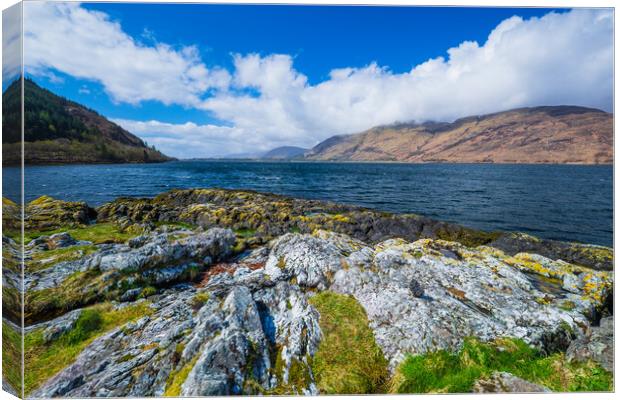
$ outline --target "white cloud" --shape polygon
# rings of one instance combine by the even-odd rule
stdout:
[[[143,122],[123,120],[120,124],[171,154],[180,157],[207,156],[267,149],[286,144],[309,147],[332,135],[357,132],[375,126],[399,121],[452,120],[461,117],[525,106],[574,104],[611,110],[613,97],[613,11],[608,9],[578,9],[565,13],[551,13],[539,18],[512,17],[500,23],[482,44],[468,40],[446,51],[446,56],[433,58],[402,73],[393,72],[386,66],[370,63],[364,68],[345,68],[332,70],[328,79],[313,85],[302,72],[295,70],[292,56],[281,54],[262,56],[257,54],[233,55],[234,69],[230,73],[223,69],[207,70],[194,47],[178,49],[162,44],[150,47],[137,43],[103,13],[87,11],[74,4],[57,4],[52,7],[33,7],[27,2],[27,63],[30,71],[43,71],[51,67],[72,75],[101,82],[114,100],[136,104],[147,99],[199,108],[226,122],[226,126],[186,124],[177,125],[154,121]],[[53,19],[53,24],[41,23]]]
[[[182,158],[196,158],[245,153],[252,154],[260,153],[271,149],[272,142],[265,142],[263,138],[239,128],[208,124],[200,125],[190,122],[179,124],[166,123],[154,120],[146,121],[139,121],[123,119],[112,119],[112,121],[147,141],[149,145],[154,145],[167,154]],[[277,145],[284,145],[289,142],[285,142],[277,143]]]
[[[284,136],[290,137],[292,144],[311,145],[334,134],[350,133],[397,121],[452,120],[461,117],[504,110],[524,106],[572,104],[611,109],[613,90],[613,18],[611,10],[590,10],[582,9],[560,14],[551,13],[541,18],[523,19],[514,16],[500,23],[490,34],[484,44],[468,41],[447,50],[448,57],[436,57],[414,67],[406,73],[395,73],[374,63],[362,68],[333,69],[329,79],[316,85],[309,85],[305,76],[293,69],[291,56],[273,55],[262,58],[256,55],[235,56],[235,73],[232,81],[238,86],[256,88],[261,96],[221,93],[204,101],[203,108],[247,131],[258,132],[267,140],[279,139]]]
[[[18,77],[21,73],[21,4],[18,4],[4,10],[3,9],[2,16],[2,75],[4,84],[6,85]]]
[[[205,91],[211,88],[228,86],[229,75],[224,69],[209,70],[203,63],[195,47],[189,46],[177,49],[163,43],[148,46],[141,44],[122,31],[120,24],[111,20],[106,13],[86,10],[76,3],[26,2],[24,6],[24,60],[27,72],[34,75],[41,74],[51,68],[76,77],[100,82],[114,101],[136,104],[146,100],[155,100],[167,105],[174,103],[189,106],[197,105]]]

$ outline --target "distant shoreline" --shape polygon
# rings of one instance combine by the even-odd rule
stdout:
[[[243,162],[247,163],[300,164],[375,164],[379,165],[384,164],[413,165],[556,165],[579,166],[613,166],[614,163],[542,163],[498,162],[442,162],[438,161],[420,162],[390,161],[392,160],[378,161],[348,160],[274,160],[252,159],[233,159],[211,158],[205,158],[203,159],[180,159],[164,161],[146,162],[98,162],[86,163],[82,162],[68,163],[64,162],[52,163],[25,163],[24,167],[68,166],[89,165],[145,165],[174,163],[185,162],[213,162],[228,163]],[[19,168],[20,164],[3,164],[3,168]]]
[[[366,160],[281,160],[253,159],[232,158],[230,159],[220,158],[201,158],[199,159],[179,159],[175,161],[182,162],[206,161],[209,162],[245,162],[268,163],[330,163],[337,164],[341,163],[346,164],[395,164],[418,165],[481,165],[485,164],[496,165],[578,165],[589,166],[604,165],[613,166],[615,163],[587,163],[571,162],[564,163],[542,162],[538,163],[504,162],[445,162],[439,161],[417,162],[412,162],[388,160],[378,160],[374,161]]]

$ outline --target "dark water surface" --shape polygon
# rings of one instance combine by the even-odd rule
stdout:
[[[585,242],[611,246],[613,238],[613,166],[457,164],[314,163],[292,163],[237,161],[179,161],[164,164],[32,166],[25,169],[26,202],[45,194],[67,200],[81,200],[96,206],[120,196],[148,197],[175,188],[215,187],[256,190],[313,199],[329,200],[399,213],[415,213],[480,229],[491,230],[521,231],[545,238]],[[18,200],[19,169],[4,168],[3,193],[10,198]]]

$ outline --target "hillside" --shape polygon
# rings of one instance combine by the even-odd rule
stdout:
[[[154,148],[146,145],[141,139],[108,120],[96,112],[42,88],[29,79],[24,79],[25,116],[25,164],[86,163],[161,162],[172,160]],[[3,92],[3,165],[19,164],[20,130],[20,87],[18,79]]]
[[[260,158],[270,160],[287,160],[294,159],[303,158],[304,153],[308,150],[300,147],[290,146],[283,146],[281,147],[275,148],[262,155]]]
[[[374,161],[426,162],[501,163],[559,163],[604,164],[613,162],[613,115],[599,110],[572,106],[555,106],[516,109],[482,116],[473,116],[446,123],[401,124],[377,127],[358,134],[334,136],[318,144],[305,155],[312,160]]]

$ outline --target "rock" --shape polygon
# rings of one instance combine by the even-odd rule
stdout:
[[[266,391],[283,384],[293,363],[306,363],[316,350],[320,340],[319,315],[308,303],[299,288],[286,282],[254,290],[242,285],[230,275],[226,274],[227,282],[220,282],[221,294],[211,296],[197,312],[192,309],[190,300],[197,294],[191,286],[182,285],[167,290],[153,302],[154,314],[104,334],[89,344],[73,363],[32,393],[31,397],[163,396],[169,376],[185,367],[191,368],[181,387],[181,395],[234,394],[245,393],[249,388],[244,384],[250,378]],[[307,386],[296,388],[298,393],[317,393],[311,381]],[[272,361],[277,359],[281,369],[276,371]],[[261,275],[263,271],[254,271],[245,275]]]
[[[121,221],[128,228],[139,226],[141,235],[123,244],[98,244],[95,252],[75,261],[61,262],[46,269],[25,274],[25,285],[35,298],[38,290],[51,289],[63,299],[65,289],[75,297],[59,306],[42,302],[33,314],[27,295],[27,322],[49,318],[72,308],[84,307],[99,301],[124,301],[113,305],[118,309],[146,301],[150,306],[147,315],[95,337],[69,365],[30,394],[34,397],[149,397],[170,394],[170,382],[176,379],[177,396],[198,396],[256,394],[319,394],[312,361],[325,335],[319,324],[321,316],[308,300],[318,292],[327,290],[353,297],[364,310],[370,327],[392,373],[405,357],[438,350],[457,351],[468,336],[485,342],[504,337],[518,338],[545,352],[565,351],[574,360],[594,359],[610,369],[613,332],[610,318],[602,318],[600,327],[588,328],[607,307],[613,288],[613,273],[594,270],[536,254],[481,245],[501,238],[414,216],[397,216],[328,203],[293,199],[250,192],[199,190],[169,192],[152,199],[120,199],[99,208],[100,221]],[[477,390],[533,391],[546,389],[500,372],[477,383]],[[42,328],[49,341],[72,329],[81,311],[75,310],[48,322],[29,326],[27,332]],[[143,228],[153,223],[174,220],[198,223],[206,229]],[[235,244],[250,233],[258,239],[246,250]],[[71,240],[62,234],[53,241],[62,246]],[[236,228],[238,234],[214,225]],[[30,256],[42,250],[34,247]]]
[[[273,244],[265,269],[268,274],[276,278],[283,274],[294,276],[298,284],[309,287],[316,287],[322,291],[329,286],[332,275],[341,268],[341,252],[335,244],[329,241],[319,239],[309,235],[287,234],[277,239]]]
[[[230,254],[235,241],[234,233],[229,230],[218,228],[213,228],[206,232],[171,241],[169,237],[174,233],[160,234],[151,234],[140,239],[144,244],[137,248],[123,244],[113,244],[101,246],[99,251],[81,259],[74,261],[62,262],[44,270],[25,274],[24,283],[27,289],[33,291],[41,290],[57,286],[63,281],[74,273],[97,269],[105,272],[116,271],[127,273],[140,271],[145,272],[145,277],[151,278],[156,283],[165,283],[173,280],[196,266],[183,262],[187,260],[221,259]]]
[[[470,247],[485,245],[496,247],[511,255],[522,252],[534,253],[599,270],[613,270],[613,250],[606,247],[539,239],[525,234],[515,233],[484,232],[411,214],[398,215],[323,201],[298,199],[273,194],[221,189],[188,189],[170,191],[159,195],[153,199],[120,198],[97,209],[97,220],[103,222],[129,220],[134,223],[171,221],[176,222],[181,221],[205,227],[219,226],[234,229],[256,230],[254,237],[261,237],[255,244],[264,243],[264,238],[272,239],[292,231],[311,234],[317,229],[346,235],[353,239],[371,244],[398,237],[413,241],[423,238],[441,239],[458,242]]]
[[[412,279],[409,284],[409,289],[414,297],[421,298],[424,294],[424,290],[420,283],[416,280]]]
[[[487,379],[481,379],[476,382],[473,387],[473,393],[528,393],[551,392],[551,390],[541,385],[530,382],[506,372],[495,372]]]
[[[614,327],[613,316],[601,318],[599,326],[590,327],[586,335],[577,339],[572,342],[566,351],[566,356],[569,361],[584,361],[593,360],[600,364],[605,369],[613,374],[614,358]]]
[[[125,302],[136,300],[140,294],[142,290],[142,288],[133,288],[135,289],[130,289],[121,295],[120,300],[120,301]]]
[[[27,248],[35,248],[38,250],[53,250],[61,248],[78,245],[88,245],[93,243],[86,241],[78,241],[73,238],[69,233],[65,232],[61,232],[50,236],[41,236],[33,240],[27,244]]]
[[[26,205],[24,212],[25,216],[24,221],[24,229],[27,231],[42,230],[51,230],[63,227],[83,225],[89,224],[91,220],[96,217],[96,211],[83,202],[70,202],[54,199],[48,196],[43,196],[32,201]]]
[[[330,290],[354,296],[366,311],[377,342],[393,368],[408,354],[421,354],[441,349],[456,351],[467,336],[474,336],[484,341],[506,336],[519,338],[545,351],[565,350],[573,335],[583,335],[581,326],[587,326],[596,308],[603,305],[603,297],[609,295],[610,275],[603,273],[594,273],[599,281],[577,295],[562,290],[560,281],[553,291],[538,284],[536,270],[529,270],[525,273],[509,263],[510,257],[499,252],[474,251],[454,243],[424,239],[411,243],[399,240],[391,240],[377,244],[371,264],[340,269],[334,275]],[[407,284],[414,280],[424,289],[424,296],[416,296]],[[458,255],[458,260],[439,251],[440,246]],[[575,306],[568,311],[563,305],[569,299]],[[554,266],[559,270],[560,266],[549,260],[544,260],[550,269]],[[333,260],[322,264],[336,265],[336,256],[332,254]],[[310,261],[315,254],[306,254]],[[402,332],[408,333],[404,338]]]
[[[135,248],[129,246],[121,247],[117,246],[110,251],[102,252],[99,256],[98,267],[104,271],[112,269],[122,271],[128,270],[133,271],[144,270],[173,263],[186,259],[204,259],[208,256],[214,259],[219,259],[229,254],[236,239],[234,233],[229,229],[213,228],[206,232],[173,241],[168,240],[168,234],[157,235],[141,247]]]
[[[503,233],[495,240],[486,244],[501,250],[509,254],[515,254],[523,252],[537,254],[553,259],[560,259],[564,261],[598,270],[607,271],[613,271],[613,250],[609,247],[576,243],[571,243],[538,238],[522,233]]]
[[[75,309],[55,319],[38,324],[29,326],[24,329],[26,333],[39,329],[43,329],[43,338],[45,342],[49,342],[58,338],[72,329],[82,313],[82,309]]]

